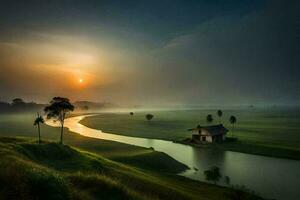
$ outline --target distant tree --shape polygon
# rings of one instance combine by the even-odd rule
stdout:
[[[63,135],[64,121],[67,113],[73,111],[74,109],[74,107],[70,102],[68,98],[59,97],[55,97],[50,101],[50,105],[45,107],[44,111],[46,112],[47,116],[48,119],[52,118],[57,120],[60,122],[61,126],[61,131],[60,142],[62,145],[63,141]]]
[[[232,135],[233,137],[234,129],[234,124],[236,124],[237,120],[235,116],[230,116],[229,121],[232,125]]]
[[[207,115],[206,119],[207,123],[212,123],[213,122],[213,118],[211,114]]]
[[[134,115],[134,113],[132,112],[130,112],[130,115]]]
[[[38,139],[39,145],[41,141],[40,126],[41,123],[44,123],[44,121],[43,117],[38,114],[40,113],[37,113],[37,117],[34,122],[34,125],[38,127]]]
[[[220,109],[219,111],[218,109],[217,114],[219,118],[219,122],[221,125],[221,120],[223,113]]]
[[[146,117],[146,119],[150,121],[154,116],[152,114],[148,114],[144,117]]]
[[[208,170],[205,170],[204,172],[205,178],[207,181],[211,181],[215,183],[213,184],[215,184],[219,181],[222,176],[220,172],[220,169],[218,167],[214,166],[212,167]]]
[[[18,98],[16,98],[12,100],[12,105],[20,105],[26,103],[22,100],[24,99]]]

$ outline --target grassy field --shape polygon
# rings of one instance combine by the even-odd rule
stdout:
[[[170,111],[151,111],[154,117],[150,122],[145,119],[145,112],[137,112],[132,116],[127,113],[108,113],[90,117],[83,119],[81,123],[90,127],[102,130],[106,132],[139,137],[151,138],[178,141],[191,137],[191,133],[186,130],[192,128],[199,124],[206,125],[206,114],[212,114],[214,118],[213,124],[223,123],[230,131],[227,136],[238,137],[238,142],[231,143],[227,143],[217,146],[224,149],[249,153],[300,159],[300,110],[291,108],[279,108],[259,109],[249,108],[247,109],[239,109],[223,110],[223,115],[220,120],[216,114],[216,110],[192,110]],[[231,124],[228,121],[231,114],[237,116],[237,122],[233,132]]]
[[[64,139],[64,143],[87,151],[91,151],[107,158],[134,166],[139,167],[144,169],[155,170],[159,169],[166,172],[167,171],[171,173],[177,173],[186,169],[186,167],[165,154],[160,152],[156,152],[151,149],[148,149],[116,142],[96,139],[84,137],[68,131],[68,129],[65,129]],[[0,115],[0,136],[9,137],[15,137],[15,136],[27,138],[37,138],[37,128],[32,124],[35,117],[34,113],[28,113],[26,114],[20,114]],[[57,141],[59,140],[60,134],[59,129],[45,125],[41,125],[41,136],[43,140]],[[157,162],[149,162],[150,159]]]
[[[1,132],[0,141],[0,199],[82,199],[86,200],[93,199],[197,199],[223,199],[229,196],[241,196],[246,199],[261,199],[243,192],[195,181],[175,175],[175,174],[187,168],[163,153],[157,152],[152,150],[119,143],[88,138],[66,131],[65,136],[65,145],[58,145],[59,129],[42,125],[42,144],[37,144],[36,137],[36,130],[32,123],[34,115],[30,114],[20,115],[0,115],[0,128]]]

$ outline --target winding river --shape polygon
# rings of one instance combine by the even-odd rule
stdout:
[[[69,130],[84,136],[106,140],[109,140],[148,148],[152,147],[157,151],[164,152],[178,161],[187,165],[190,169],[180,174],[189,178],[204,181],[203,171],[214,165],[218,166],[224,176],[229,176],[232,184],[244,185],[248,188],[256,192],[266,198],[273,198],[281,200],[296,200],[300,199],[300,161],[268,157],[241,153],[228,151],[224,151],[209,149],[203,149],[192,147],[187,145],[179,144],[168,141],[153,139],[148,139],[105,133],[100,130],[89,128],[79,123],[83,118],[89,116],[79,116],[66,119],[65,122],[65,127],[69,128]],[[53,126],[57,126],[59,125],[48,120],[47,124]]]

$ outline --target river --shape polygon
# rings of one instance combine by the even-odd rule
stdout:
[[[89,116],[77,116],[65,120],[65,127],[69,128],[69,130],[84,136],[106,140],[109,140],[148,148],[152,147],[157,151],[164,152],[178,161],[188,166],[191,169],[179,174],[181,175],[196,180],[205,181],[203,174],[203,171],[215,165],[219,167],[223,176],[229,176],[232,185],[243,185],[266,198],[274,198],[280,200],[296,200],[300,199],[300,161],[262,156],[228,151],[198,148],[163,140],[139,138],[106,133],[105,133],[100,130],[89,128],[79,123],[83,118]],[[53,126],[58,126],[58,123],[54,123],[51,121],[47,121],[47,124]]]

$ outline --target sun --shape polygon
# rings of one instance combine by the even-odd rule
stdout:
[[[83,83],[83,79],[80,78],[79,81],[80,84]]]

